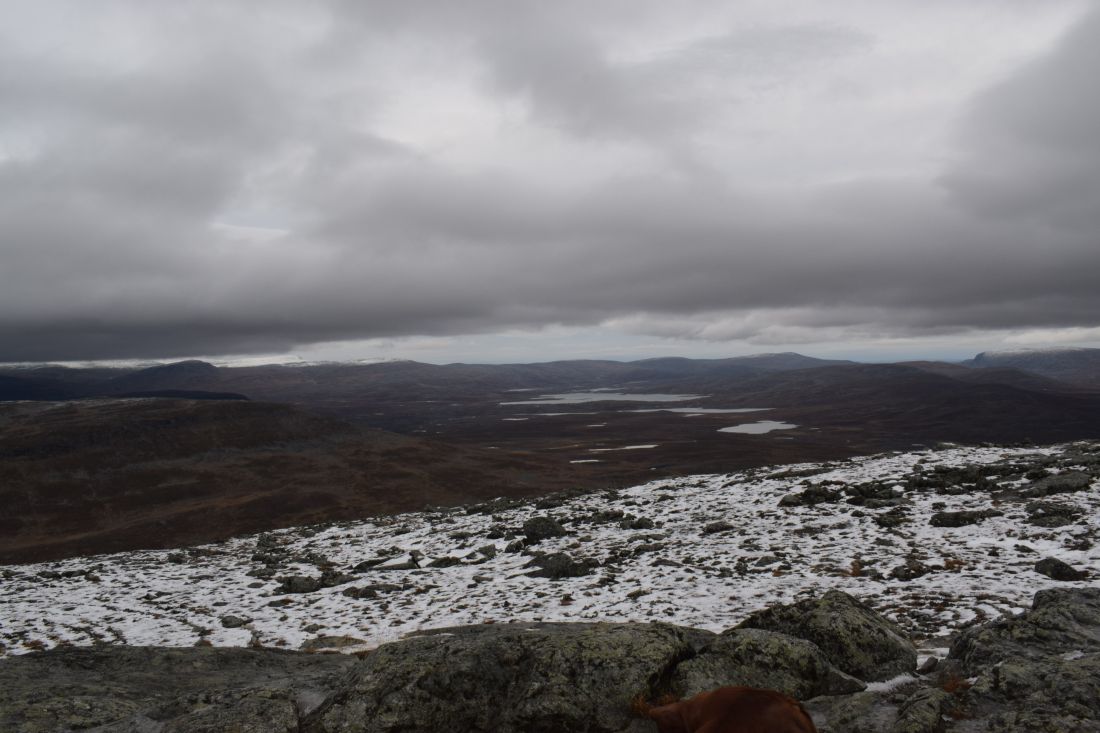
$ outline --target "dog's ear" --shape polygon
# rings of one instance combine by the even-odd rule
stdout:
[[[680,703],[651,708],[647,713],[650,718],[656,722],[659,733],[690,733],[687,728],[680,713]]]

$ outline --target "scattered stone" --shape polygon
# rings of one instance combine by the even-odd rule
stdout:
[[[656,526],[652,519],[645,517],[634,518],[620,522],[620,528],[625,529],[639,530],[652,529]]]
[[[1070,471],[1065,473],[1052,475],[1034,482],[1018,492],[1020,496],[1026,498],[1039,498],[1056,494],[1078,492],[1089,488],[1093,479],[1089,474],[1078,471]]]
[[[553,579],[559,579],[584,576],[592,573],[598,564],[595,560],[587,559],[576,561],[566,553],[539,554],[523,567],[536,567],[537,569],[527,574],[533,577],[541,577]]]
[[[781,498],[778,505],[782,507],[801,506],[810,506],[825,503],[831,503],[839,501],[842,495],[840,491],[833,490],[821,485],[816,485],[794,494],[789,494]]]
[[[377,566],[386,562],[391,558],[383,557],[378,558],[373,558],[360,562],[353,567],[353,571],[361,573],[369,571],[373,569]]]
[[[905,563],[894,568],[889,572],[889,577],[906,582],[928,574],[933,569],[914,556],[910,555],[906,560]]]
[[[724,520],[720,520],[706,524],[701,532],[706,535],[730,531],[736,529],[736,526]]]
[[[1048,501],[1034,501],[1027,504],[1025,508],[1028,515],[1028,524],[1049,528],[1055,528],[1075,523],[1083,516],[1084,512],[1076,507],[1067,504]]]
[[[991,517],[1002,516],[1003,512],[996,510],[988,509],[986,510],[966,510],[950,512],[937,512],[930,518],[930,525],[937,527],[961,527],[975,524]]]
[[[322,588],[322,582],[320,577],[315,577],[296,575],[279,578],[280,585],[274,592],[282,594],[301,593],[312,593]]]
[[[897,506],[887,511],[874,516],[874,520],[878,526],[889,529],[895,527],[908,523],[910,520],[908,512],[904,507]]]
[[[234,615],[225,615],[220,618],[221,625],[225,628],[229,629],[242,627],[249,623],[251,619]]]
[[[564,536],[568,533],[557,519],[547,515],[533,517],[525,521],[522,526],[522,531],[527,540],[527,544],[534,544],[546,539]]]
[[[411,589],[413,586],[406,584],[379,583],[365,586],[348,588],[342,591],[342,595],[352,598],[361,599],[371,599],[379,597],[379,595],[402,591]]]
[[[593,512],[586,520],[592,523],[606,523],[617,522],[623,520],[625,516],[625,512],[617,509],[602,509]]]
[[[1077,570],[1068,564],[1056,558],[1048,557],[1037,562],[1034,568],[1034,571],[1058,581],[1074,581],[1085,580],[1088,576],[1087,572]]]

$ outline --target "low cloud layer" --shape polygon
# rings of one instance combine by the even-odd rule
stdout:
[[[368,2],[155,5],[118,0],[101,4],[54,2],[12,5],[0,35],[0,361],[133,358],[283,351],[318,342],[476,333],[566,324],[671,338],[772,345],[1018,330],[1089,329],[1100,325],[1100,245],[1100,109],[1090,72],[1100,67],[1100,14],[1083,3],[900,3],[791,3],[781,15],[770,3],[745,3],[732,13],[701,3],[486,3]]]

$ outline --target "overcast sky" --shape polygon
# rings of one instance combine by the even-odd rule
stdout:
[[[1100,344],[1100,5],[1083,0],[747,0],[728,3],[660,0],[338,0],[0,1],[0,362],[245,355],[315,358],[409,357],[430,361],[528,361],[573,357],[715,356],[786,350],[869,359],[963,356],[994,347]]]

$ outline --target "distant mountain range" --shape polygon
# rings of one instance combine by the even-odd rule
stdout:
[[[973,359],[962,363],[965,366],[984,369],[1016,369],[1068,383],[1091,388],[1100,388],[1100,349],[1076,348],[1062,348],[993,352],[982,352]]]
[[[219,367],[201,361],[191,360],[142,368],[70,368],[54,366],[0,368],[0,400],[51,400],[187,389],[198,399],[202,392],[233,393],[263,400],[296,402],[332,399],[367,392],[374,396],[387,396],[398,390],[402,397],[450,395],[463,388],[479,392],[528,388],[547,389],[588,389],[636,383],[714,384],[784,372],[857,364],[851,361],[818,359],[795,353],[777,353],[719,359],[659,358],[628,362],[593,360],[574,360],[527,364],[455,364],[439,365],[408,361]],[[1063,349],[1010,352],[986,352],[959,364],[943,362],[906,362],[901,364],[963,381],[1001,383],[1039,390],[1069,390],[1073,388],[1100,388],[1100,349]]]
[[[0,370],[0,561],[206,541],[267,528],[372,515],[502,496],[533,496],[563,489],[626,486],[661,476],[727,472],[757,466],[838,459],[942,443],[1051,443],[1100,437],[1100,349],[980,355],[965,363],[864,364],[783,354],[717,359],[662,358],[630,362],[577,360],[532,364],[491,365],[402,362],[224,367],[193,360],[136,369],[25,367]],[[580,392],[580,400],[544,396]]]

